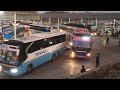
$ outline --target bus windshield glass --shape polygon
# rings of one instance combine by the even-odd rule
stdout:
[[[81,37],[87,36],[87,37],[91,36],[89,34],[85,34],[76,33],[75,32],[73,36],[76,37],[76,36]]]
[[[19,64],[17,54],[16,56],[16,51],[11,51],[3,49],[1,49],[0,52],[0,62],[2,62],[6,64],[14,65],[18,65]]]
[[[73,46],[78,47],[87,48],[91,48],[91,43],[89,42],[77,41],[73,41]]]

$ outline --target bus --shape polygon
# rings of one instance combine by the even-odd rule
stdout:
[[[67,24],[63,24],[67,26],[72,26],[80,28],[87,28],[89,31],[90,32],[95,29],[96,31],[96,26],[92,24],[79,23],[65,23]]]
[[[72,58],[76,57],[83,58],[88,58],[92,55],[91,54],[92,40],[91,35],[88,29],[84,28],[78,28],[74,30],[72,40],[70,43],[72,50],[71,56]]]
[[[45,63],[49,61],[54,61],[57,56],[63,53],[66,46],[66,33],[62,32],[45,32],[41,33],[33,34],[29,36],[24,38],[25,37],[17,38],[16,40],[12,40],[6,41],[1,44],[0,53],[0,70],[9,75],[15,76],[19,76],[26,73],[31,73],[33,69],[34,68]]]
[[[14,26],[13,26],[6,28],[2,29],[2,33],[4,40],[8,40],[14,38]],[[17,28],[16,33],[18,37],[18,34],[24,31],[25,29],[25,27],[23,26],[17,26]]]
[[[12,23],[12,19],[1,19],[1,21],[0,21],[2,25],[10,25]]]
[[[45,32],[51,32],[51,26],[47,26],[38,24],[30,24],[30,29],[32,29]]]
[[[22,25],[29,25],[34,23],[30,20],[21,20],[20,23]]]
[[[11,26],[9,25],[0,25],[0,45],[2,43],[3,39],[3,35],[2,32],[3,34],[3,29],[9,28]]]
[[[66,31],[72,33],[73,33],[74,29],[78,28],[74,26],[61,25],[59,25],[60,30]]]
[[[63,24],[67,26],[72,26],[82,28],[86,28],[86,25],[78,23],[66,23],[68,24]]]
[[[71,41],[72,39],[74,30],[78,28],[79,27],[71,26],[63,25],[59,25],[60,31],[63,31],[67,33],[67,37],[68,41]]]

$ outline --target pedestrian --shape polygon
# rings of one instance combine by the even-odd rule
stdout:
[[[104,37],[103,42],[103,47],[106,48],[106,39]]]
[[[81,73],[86,72],[86,68],[85,70],[84,65],[82,65]]]
[[[96,60],[96,67],[100,66],[99,65],[100,57],[100,53],[97,53]]]
[[[106,44],[109,44],[109,37],[107,37],[106,40]]]

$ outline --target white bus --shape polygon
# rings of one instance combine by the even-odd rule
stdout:
[[[23,38],[23,37],[16,40],[11,40],[3,42],[3,44],[1,44],[0,53],[0,70],[10,75],[15,76],[19,76],[25,73],[29,73],[33,70],[32,69],[42,64],[51,60],[53,60],[54,61],[56,57],[57,56],[64,52],[64,50],[66,46],[66,33],[64,32],[42,32],[44,33],[31,34],[33,35]]]

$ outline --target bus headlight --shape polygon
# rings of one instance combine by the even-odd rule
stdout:
[[[71,41],[70,43],[71,47],[73,44]]]
[[[71,56],[72,58],[75,57],[75,52],[72,52]]]
[[[88,41],[89,39],[89,37],[82,37],[82,38],[84,41]]]
[[[93,33],[91,33],[91,36],[93,36]]]
[[[89,54],[88,52],[87,56],[91,56],[90,52]]]
[[[95,37],[97,34],[98,33],[95,33]]]
[[[0,64],[0,71],[2,71],[2,66]]]
[[[18,72],[17,68],[12,68],[10,71],[13,73],[17,73]]]

